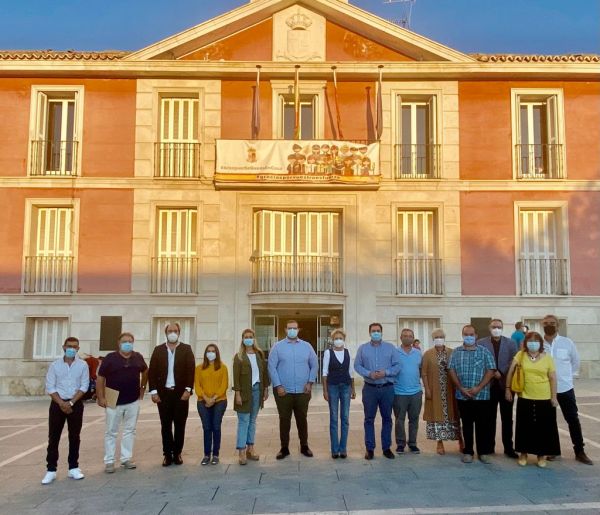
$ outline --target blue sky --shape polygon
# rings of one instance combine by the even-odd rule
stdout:
[[[105,0],[101,1],[79,0],[0,0],[0,49],[21,49],[136,50],[243,4],[247,0]],[[500,52],[527,53],[600,53],[600,0],[417,0],[412,15],[412,30],[461,51],[489,53]],[[399,18],[401,7],[397,4],[384,5],[384,0],[349,0],[356,5],[390,20]]]

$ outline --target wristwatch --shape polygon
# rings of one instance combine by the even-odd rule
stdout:
[[[70,400],[68,401],[71,407],[75,406],[74,405],[74,403]]]

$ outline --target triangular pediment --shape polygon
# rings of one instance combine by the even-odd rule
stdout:
[[[256,0],[129,55],[126,60],[188,60],[251,61],[290,60],[305,61],[432,61],[473,62],[472,57],[430,40],[342,0]],[[324,45],[322,51],[312,50],[304,46],[316,45],[321,36],[319,31],[323,32]],[[283,44],[292,49],[287,57],[280,48]]]

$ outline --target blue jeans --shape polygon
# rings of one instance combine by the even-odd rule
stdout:
[[[260,383],[255,383],[252,388],[252,398],[251,411],[247,413],[243,413],[237,412],[238,422],[236,445],[237,450],[245,449],[247,445],[254,445],[256,428],[256,420],[260,407],[262,391],[263,391]]]
[[[204,444],[204,456],[219,456],[221,441],[221,425],[224,413],[227,406],[227,400],[217,402],[212,406],[207,408],[205,404],[201,402],[197,402],[197,407],[201,420],[203,428]]]
[[[382,419],[381,438],[382,450],[388,450],[391,446],[392,418],[392,412],[394,397],[394,389],[392,384],[387,385],[379,388],[365,383],[362,392],[362,399],[364,410],[364,416],[365,446],[368,451],[373,451],[375,448],[375,441],[374,422],[378,408]]]
[[[342,383],[335,385],[328,384],[327,389],[329,398],[330,428],[331,454],[347,453],[347,442],[349,427],[349,411],[350,407],[351,385]],[[338,413],[341,420],[341,434],[338,438]]]

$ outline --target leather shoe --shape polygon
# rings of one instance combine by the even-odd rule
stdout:
[[[165,455],[163,461],[162,466],[165,467],[172,465],[173,461],[173,459],[171,455]]]
[[[387,449],[383,451],[383,454],[386,458],[391,459],[395,459],[395,455],[394,454],[390,449]]]
[[[332,459],[338,459],[340,457],[338,453],[332,453]]]
[[[365,459],[368,460],[373,460],[374,458],[374,452],[371,450],[367,450],[365,454]]]
[[[276,459],[279,460],[281,460],[290,455],[289,449],[287,448],[281,448],[281,449],[277,455],[276,454]]]
[[[313,453],[312,452],[308,446],[304,446],[302,447],[301,448],[301,454],[302,454],[307,457],[313,457]]]
[[[576,454],[576,460],[580,462],[581,463],[588,465],[593,465],[593,461],[588,457],[584,451],[581,451]]]
[[[504,453],[508,458],[517,459],[518,459],[519,456],[518,455],[514,450],[509,450],[511,451],[505,451]]]
[[[347,457],[347,453],[340,453],[339,457],[342,459],[346,459]]]
[[[176,465],[181,465],[183,464],[183,460],[182,459],[181,454],[179,454],[174,457],[173,462]]]

